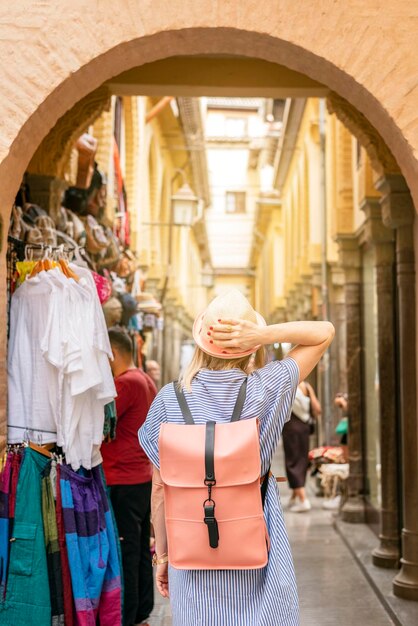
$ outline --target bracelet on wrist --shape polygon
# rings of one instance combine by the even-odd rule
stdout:
[[[154,566],[167,563],[168,561],[168,556],[166,553],[159,556],[158,557],[156,553],[155,552],[152,558],[152,565]]]

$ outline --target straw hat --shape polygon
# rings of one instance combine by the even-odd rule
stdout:
[[[208,306],[206,310],[196,317],[193,328],[193,336],[196,343],[199,348],[206,353],[212,356],[225,359],[236,358],[240,358],[252,354],[261,347],[257,346],[248,350],[239,353],[229,351],[223,348],[210,343],[210,335],[208,335],[211,326],[218,324],[220,319],[241,319],[253,322],[261,326],[266,326],[266,322],[260,314],[256,312],[242,293],[237,289],[233,289],[228,292],[215,298]]]

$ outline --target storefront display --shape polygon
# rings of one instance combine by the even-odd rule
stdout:
[[[120,626],[122,622],[122,598],[118,535],[111,511],[101,468],[100,447],[104,437],[108,440],[114,438],[116,417],[114,406],[115,388],[109,362],[112,355],[101,303],[111,292],[110,284],[105,277],[94,275],[83,258],[80,265],[67,261],[78,250],[61,246],[53,247],[43,243],[30,244],[9,237],[8,262],[9,327],[8,364],[8,449],[0,470],[0,624],[35,623],[41,626],[69,626],[91,624],[105,626]]]
[[[116,393],[109,361],[113,357],[107,333],[110,326],[123,324],[131,335],[137,366],[144,366],[144,326],[152,333],[160,322],[161,306],[151,293],[144,293],[145,279],[134,254],[129,250],[129,224],[126,203],[122,221],[118,209],[113,226],[104,215],[106,203],[106,178],[93,160],[98,144],[87,134],[76,143],[79,155],[76,187],[70,187],[64,192],[61,206],[54,216],[30,201],[30,187],[23,183],[18,205],[13,207],[7,254],[8,324],[8,448],[0,467],[0,624],[35,623],[41,626],[120,626],[122,622],[122,600],[119,538],[108,499],[101,466],[100,444],[115,438],[117,416],[114,400]],[[123,181],[118,168],[118,208],[123,198]]]
[[[83,626],[87,624],[105,626],[121,626],[122,616],[121,570],[118,549],[118,539],[100,467],[76,472],[56,454],[40,448],[35,450],[35,443],[9,449],[0,479],[0,491],[2,506],[2,526],[0,556],[2,563],[0,585],[2,595],[0,603],[0,623],[6,626],[35,623],[39,626]]]
[[[104,407],[117,396],[108,359],[112,356],[103,314],[94,281],[90,271],[58,259],[47,258],[37,262],[28,276],[11,298],[8,370],[9,397],[8,414],[8,443],[20,443],[25,437],[44,443],[56,442],[62,449],[69,464],[76,470],[82,467],[89,469],[101,462],[100,449],[103,433]]]

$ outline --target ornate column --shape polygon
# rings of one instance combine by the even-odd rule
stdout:
[[[331,287],[329,295],[330,307],[330,318],[333,322],[336,330],[336,340],[330,345],[331,370],[333,374],[331,382],[332,387],[331,396],[333,399],[336,393],[341,392],[346,392],[347,388],[346,361],[346,318],[345,295],[345,275],[340,266],[330,266]],[[339,410],[333,407],[334,419],[334,426],[336,426],[340,417]]]
[[[361,207],[366,217],[363,233],[363,242],[373,248],[376,277],[377,319],[378,368],[379,382],[381,481],[382,500],[379,545],[373,552],[373,563],[379,567],[396,568],[399,563],[400,535],[399,531],[398,488],[398,446],[396,370],[396,347],[393,339],[396,325],[395,312],[396,295],[394,281],[395,248],[393,231],[384,226],[381,215],[381,206],[378,198],[367,198]]]
[[[403,517],[401,570],[394,579],[393,588],[395,595],[408,599],[418,600],[418,431],[416,385],[416,312],[415,281],[414,225],[415,211],[409,190],[402,175],[387,175],[378,181],[377,187],[382,194],[381,204],[383,222],[388,226],[396,229],[396,260],[398,323],[399,367],[399,380],[401,424],[402,484]]]
[[[353,523],[365,522],[365,508],[362,494],[364,485],[363,454],[362,406],[361,397],[361,292],[361,258],[359,244],[357,238],[351,235],[340,235],[338,240],[341,265],[345,275],[345,283],[344,288],[346,315],[346,368],[349,414],[349,431],[348,442],[350,471],[348,481],[348,498],[342,509],[342,520]]]

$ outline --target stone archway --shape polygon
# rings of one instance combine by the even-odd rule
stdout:
[[[271,0],[256,3],[252,0],[232,1],[226,7],[217,3],[174,1],[168,11],[164,2],[142,3],[140,7],[130,0],[119,0],[116,12],[114,4],[102,7],[100,17],[95,12],[95,6],[87,6],[65,0],[58,9],[53,1],[35,5],[27,0],[18,0],[8,11],[8,18],[1,47],[3,66],[1,119],[4,125],[0,157],[0,176],[9,183],[0,190],[1,205],[6,212],[28,160],[49,130],[68,109],[112,76],[138,65],[174,55],[219,54],[258,58],[284,65],[323,83],[344,98],[367,118],[383,138],[398,162],[415,198],[418,199],[418,165],[414,154],[415,132],[412,124],[417,96],[413,86],[413,39],[397,30],[399,11],[395,2],[389,2],[382,23],[377,0],[370,2],[365,10],[357,14],[349,4],[335,6],[326,13],[319,12],[317,2],[310,0],[304,4],[302,17],[298,6]],[[27,24],[31,22],[31,38],[21,46],[16,46]],[[402,84],[393,89],[396,70],[402,77]],[[408,16],[415,11],[413,6],[416,2],[410,3]]]

